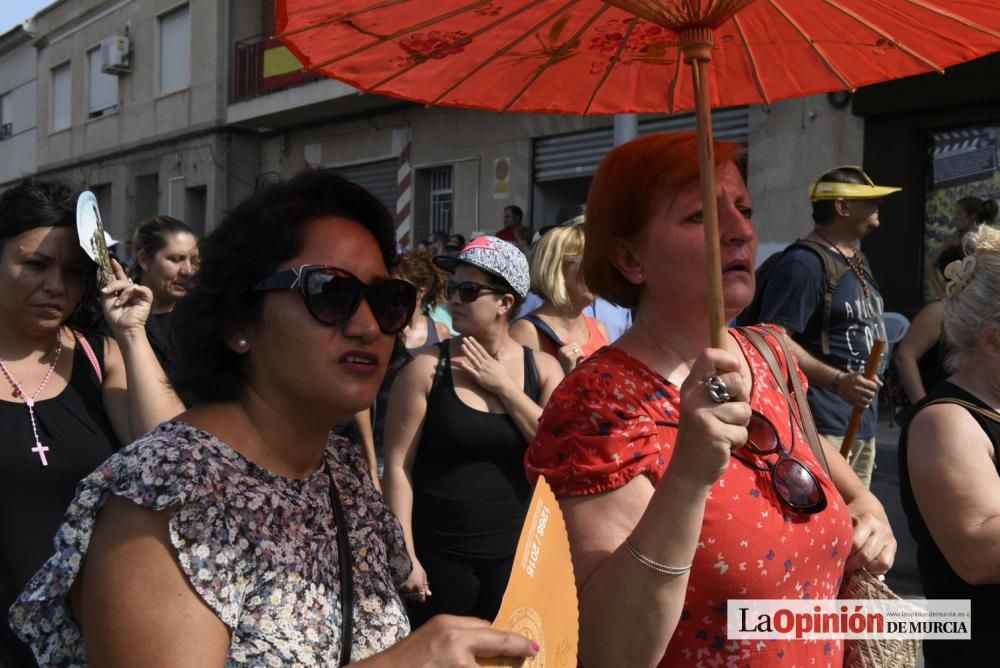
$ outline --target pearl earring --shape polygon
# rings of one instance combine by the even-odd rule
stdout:
[[[237,341],[237,346],[242,349],[244,349],[248,347],[248,343],[247,339],[241,337]]]

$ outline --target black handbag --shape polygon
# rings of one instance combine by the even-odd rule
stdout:
[[[341,615],[341,646],[339,666],[347,666],[351,661],[351,652],[353,640],[353,568],[348,525],[340,497],[339,490],[331,470],[329,473],[331,505],[334,514],[335,526],[337,537],[339,564]]]

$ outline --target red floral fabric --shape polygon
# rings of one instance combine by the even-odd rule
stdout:
[[[739,333],[735,334],[754,376],[750,405],[774,423],[784,448],[813,472],[828,498],[827,509],[815,515],[791,514],[773,491],[771,472],[758,470],[733,457],[728,468],[710,491],[682,617],[660,666],[744,667],[843,666],[843,650],[841,641],[729,641],[726,635],[726,606],[728,599],[836,599],[853,538],[852,521],[842,497],[816,460],[803,433],[791,418],[784,395],[760,354]],[[670,462],[679,418],[679,390],[640,361],[616,348],[608,346],[581,363],[559,386],[544,410],[535,439],[526,454],[526,468],[532,483],[543,474],[559,498],[595,494],[615,490],[642,473],[657,485]],[[768,342],[782,360],[777,344],[768,334]]]

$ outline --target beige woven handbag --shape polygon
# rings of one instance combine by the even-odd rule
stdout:
[[[880,638],[876,639],[857,639],[844,641],[844,668],[916,668],[919,653],[920,641],[916,639],[901,639]],[[884,582],[881,578],[862,568],[846,575],[837,598],[844,599],[869,599],[902,600]]]

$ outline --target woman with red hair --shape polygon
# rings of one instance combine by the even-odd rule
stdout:
[[[790,665],[842,666],[844,652],[840,641],[737,641],[726,638],[726,602],[730,599],[836,599],[844,573],[863,567],[878,573],[891,567],[896,545],[882,507],[829,443],[815,456],[782,387],[789,373],[802,374],[785,355],[773,329],[731,330],[724,350],[708,348],[709,316],[696,136],[689,134],[647,136],[615,149],[602,161],[589,192],[583,270],[588,287],[616,304],[636,309],[635,325],[612,345],[583,360],[556,390],[546,407],[525,461],[531,479],[543,473],[559,498],[569,534],[580,601],[580,659],[585,666]],[[752,222],[750,198],[738,166],[739,147],[721,142],[714,149],[726,319],[731,319],[752,301],[757,234]],[[772,353],[781,378],[767,364]]]

